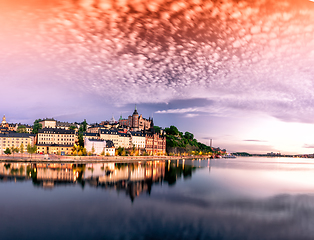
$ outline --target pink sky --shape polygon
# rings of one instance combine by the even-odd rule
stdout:
[[[187,1],[163,0],[139,1],[82,0],[78,1],[38,0],[0,0],[0,47],[1,109],[10,121],[32,123],[35,118],[52,117],[67,121],[80,121],[85,118],[91,123],[111,118],[113,113],[117,119],[121,113],[125,116],[131,113],[135,103],[146,117],[154,116],[155,124],[163,126],[177,125],[181,131],[192,131],[199,140],[208,143],[207,138],[213,138],[216,144],[230,151],[242,151],[259,152],[280,151],[284,153],[313,153],[314,141],[313,137],[314,101],[313,89],[314,37],[314,3],[304,0],[221,1],[195,0]]]

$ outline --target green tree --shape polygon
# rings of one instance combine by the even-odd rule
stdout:
[[[38,123],[42,121],[41,119],[36,119],[34,122],[34,124],[32,133],[34,134],[38,134],[38,130],[41,129],[42,129],[42,124]]]
[[[11,152],[10,148],[6,148],[6,150],[4,152],[5,154],[10,155],[11,153]]]
[[[26,133],[27,131],[26,132],[26,127],[24,125],[20,125],[20,127],[19,125],[16,132],[19,133]]]
[[[77,127],[73,125],[68,128],[71,130],[75,130]]]
[[[79,146],[80,146],[84,147],[84,143],[83,134],[82,132],[79,132],[78,137],[78,142]]]
[[[156,133],[160,134],[161,130],[161,127],[157,126],[153,126],[154,129]]]
[[[32,146],[29,144],[27,146],[27,151],[30,155],[31,153],[31,158],[32,157],[32,153],[33,154],[37,152],[37,146],[36,145]]]
[[[84,120],[81,124],[79,130],[79,132],[86,132],[87,128],[87,123],[85,118]]]
[[[11,149],[10,149],[13,155],[14,158],[14,153],[18,153],[19,152],[19,148],[18,148],[14,146],[12,146]]]
[[[194,139],[194,135],[193,134],[189,132],[185,132],[184,137],[185,138],[189,140],[193,140]]]
[[[175,136],[179,134],[179,133],[178,129],[174,126],[173,125],[169,127],[171,128],[165,128],[165,132],[169,135],[174,135]]]
[[[24,152],[24,147],[23,143],[21,143],[20,148],[20,153],[23,154]]]
[[[93,145],[91,151],[92,155],[94,155],[95,151],[95,149]]]

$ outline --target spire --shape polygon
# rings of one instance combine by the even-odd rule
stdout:
[[[138,115],[137,106],[135,104],[135,109],[133,113],[133,115]]]
[[[7,123],[6,120],[5,114],[2,119],[2,124],[6,124]]]

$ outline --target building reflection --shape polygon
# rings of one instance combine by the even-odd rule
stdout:
[[[0,181],[31,181],[35,186],[45,188],[53,188],[62,185],[72,185],[76,184],[84,188],[87,183],[89,186],[104,189],[114,189],[119,192],[124,192],[129,196],[132,201],[142,193],[150,194],[153,185],[161,185],[164,181],[170,185],[176,184],[177,179],[184,178],[191,178],[193,172],[196,168],[192,164],[188,164],[183,160],[179,161],[152,161],[125,163],[92,163],[84,164],[62,163],[21,163],[11,162],[13,163],[0,162]]]
[[[77,171],[73,169],[73,164],[65,164],[57,163],[49,164],[39,163],[35,165],[36,169],[37,177],[36,179],[37,183],[41,184],[44,188],[51,188],[59,184],[71,184],[75,183],[78,175]]]
[[[23,181],[30,180],[31,178],[31,174],[33,166],[29,163],[15,163],[17,162],[12,163],[0,162],[0,179],[3,181]]]
[[[90,185],[95,187],[108,188],[112,188],[118,191],[125,191],[132,201],[143,192],[151,193],[151,188],[153,184],[162,184],[165,174],[165,161],[151,161],[147,162],[126,163],[113,163],[91,164],[86,165],[87,170],[84,174],[84,180]]]

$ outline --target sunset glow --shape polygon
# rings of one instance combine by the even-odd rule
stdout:
[[[190,131],[202,142],[208,144],[208,139],[213,138],[215,146],[225,148],[229,151],[246,151],[254,153],[278,152],[287,153],[314,153],[314,141],[314,78],[314,8],[313,1],[276,0],[244,1],[228,0],[219,1],[201,0],[81,0],[73,1],[51,0],[0,0],[0,76],[2,87],[1,102],[6,104],[0,108],[10,122],[33,123],[35,118],[54,117],[64,121],[82,121],[86,116],[89,123],[110,119],[113,113],[116,118],[130,114],[136,104],[143,115],[154,118],[154,122],[163,127],[175,125],[183,132]]]

